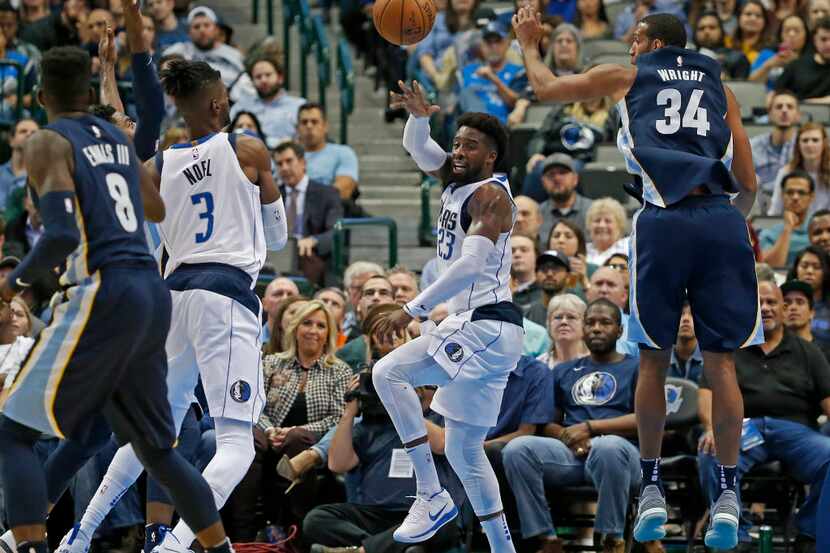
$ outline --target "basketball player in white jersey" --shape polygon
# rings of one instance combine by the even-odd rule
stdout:
[[[195,399],[194,391],[200,373],[210,412],[215,421],[217,453],[203,472],[219,509],[246,473],[254,457],[252,425],[258,420],[265,399],[260,362],[261,305],[253,290],[267,250],[279,250],[286,244],[287,232],[283,202],[272,178],[269,151],[259,139],[220,132],[229,122],[228,96],[219,73],[203,62],[174,61],[161,73],[162,83],[184,118],[193,142],[171,147],[147,163],[168,209],[168,217],[159,227],[167,257],[163,272],[172,296],[172,322],[166,345],[169,366],[167,386],[177,432],[190,405]],[[58,551],[69,553],[84,553],[98,525],[130,485],[141,475],[142,467],[130,446],[120,448],[79,524],[65,537]],[[153,551],[188,551],[195,534],[181,521]]]
[[[493,174],[505,155],[508,133],[495,117],[478,112],[461,115],[450,155],[430,138],[428,117],[439,109],[429,104],[416,81],[411,88],[400,82],[402,95],[393,94],[393,107],[405,108],[411,113],[404,130],[403,145],[422,170],[442,179],[445,185],[438,225],[437,253],[440,277],[411,301],[381,321],[381,331],[389,340],[393,334],[402,332],[413,319],[425,317],[437,304],[447,302],[450,315],[438,326],[425,327],[422,335],[381,359],[373,368],[373,382],[414,465],[418,493],[406,519],[394,533],[395,541],[410,543],[425,541],[459,512],[437,477],[415,388],[424,385],[439,385],[431,407],[446,418],[446,456],[462,482],[494,553],[511,553],[515,551],[503,512],[497,480],[482,447],[487,431],[496,423],[506,382],[521,355],[523,338],[522,315],[512,301],[509,283],[511,260],[509,240],[517,212],[506,177]]]

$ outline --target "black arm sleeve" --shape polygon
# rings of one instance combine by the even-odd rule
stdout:
[[[134,144],[139,158],[143,162],[151,158],[155,153],[160,133],[162,121],[165,115],[165,109],[163,92],[152,59],[148,53],[133,54],[131,62],[134,78],[134,93],[139,117],[134,138]]]

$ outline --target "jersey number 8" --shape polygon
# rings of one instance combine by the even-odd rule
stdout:
[[[704,91],[700,89],[693,90],[686,108],[681,118],[682,97],[679,90],[672,88],[664,88],[658,93],[656,100],[658,106],[667,106],[664,112],[665,119],[656,121],[656,128],[659,133],[669,135],[677,133],[682,127],[696,129],[697,135],[705,137],[710,129],[707,110],[699,106]]]
[[[128,183],[122,175],[117,173],[108,173],[105,178],[106,183],[110,196],[115,201],[114,208],[115,214],[124,230],[130,233],[135,232],[138,227],[138,222],[135,213],[134,207],[130,197]]]

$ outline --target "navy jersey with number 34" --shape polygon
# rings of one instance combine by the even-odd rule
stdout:
[[[727,99],[720,77],[721,70],[717,61],[697,52],[675,47],[665,47],[637,57],[637,78],[628,93],[618,104],[622,122],[618,137],[618,146],[626,158],[627,170],[636,176],[646,202],[659,207],[666,207],[686,197],[691,190],[703,184],[715,195],[737,191],[730,172],[732,157],[732,133],[726,121]]]
[[[70,142],[73,150],[75,191],[77,200],[76,218],[81,234],[81,244],[67,259],[67,269],[61,281],[65,284],[76,284],[106,264],[116,262],[153,262],[143,232],[144,217],[139,185],[139,162],[132,146],[121,131],[109,123],[90,115],[75,118],[61,118],[45,127],[60,134]]]

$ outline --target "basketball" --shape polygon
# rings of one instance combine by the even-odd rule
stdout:
[[[432,29],[437,12],[433,0],[376,0],[373,7],[373,17],[374,25],[378,32],[385,40],[398,45],[409,45],[414,44],[424,39]]]

